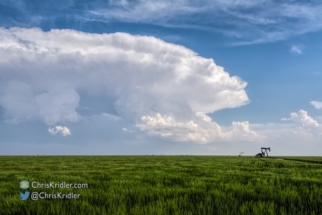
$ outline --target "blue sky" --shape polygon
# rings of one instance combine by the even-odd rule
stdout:
[[[192,1],[126,1],[14,1],[6,0],[0,2],[0,155],[25,154],[206,154],[214,155],[237,154],[242,151],[250,155],[257,153],[261,146],[271,146],[275,155],[322,155],[322,63],[321,59],[322,45],[322,4],[318,1],[272,1],[266,0],[254,1],[246,0]]]

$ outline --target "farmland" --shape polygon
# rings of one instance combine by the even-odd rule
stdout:
[[[1,156],[0,161],[0,214],[123,214],[161,214],[167,215],[182,214],[192,215],[199,214],[258,214],[262,215],[269,214],[322,214],[322,157],[286,157],[282,159],[222,156],[37,156]],[[66,188],[29,188],[29,192],[66,193],[72,192],[80,195],[80,199],[41,199],[37,201],[29,199],[22,201],[19,195],[22,191],[19,186],[19,182],[24,179],[30,182],[36,181],[41,183],[50,182],[87,183],[89,187],[84,189]]]

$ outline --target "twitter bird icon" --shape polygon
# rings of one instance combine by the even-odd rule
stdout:
[[[25,200],[28,199],[30,192],[26,191],[25,193],[21,193],[20,191],[20,194],[21,200]]]

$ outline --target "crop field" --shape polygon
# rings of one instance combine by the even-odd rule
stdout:
[[[145,214],[150,215],[194,215],[201,214],[210,215],[277,214],[297,215],[296,214],[322,215],[322,157],[298,157],[264,158],[217,156],[37,156],[1,156],[0,161],[0,215],[15,214],[73,214],[104,214],[119,215],[126,214],[141,215]],[[20,200],[20,192],[26,192],[19,187],[20,180],[27,180],[31,183],[28,192],[46,192],[47,194],[68,193],[80,194],[78,199],[44,199],[32,200],[30,196],[26,201]],[[31,186],[32,182],[47,183],[51,182],[60,183],[87,183],[89,188],[35,188]]]

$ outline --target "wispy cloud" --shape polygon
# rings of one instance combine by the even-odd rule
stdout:
[[[302,51],[300,47],[298,46],[292,46],[290,51],[293,53],[298,54],[302,54]]]
[[[123,127],[122,129],[123,131],[132,133],[133,131],[129,129]]]
[[[102,113],[101,116],[111,119],[115,121],[119,121],[123,119],[122,118],[118,116],[111,114],[106,113]]]
[[[117,4],[112,7],[89,11],[87,16],[101,18],[107,21],[117,20],[126,22],[149,23],[166,26],[180,27],[182,26],[194,28],[198,25],[198,28],[208,31],[219,31],[229,36],[233,36],[237,39],[234,45],[244,45],[260,43],[272,42],[286,39],[292,36],[322,29],[322,15],[320,12],[322,8],[322,4],[315,2],[308,3],[302,2],[290,2],[280,3],[271,0],[251,1],[246,0],[236,1],[232,0],[224,1],[207,1],[195,2],[182,0],[170,1],[157,1],[146,0],[142,1],[125,1],[127,4]]]
[[[220,32],[234,39],[233,45],[242,45],[272,42],[289,38],[293,36],[322,29],[322,2],[316,1],[288,1],[280,2],[272,0],[260,0],[256,1],[248,0],[221,0],[215,1],[203,0],[199,1],[177,0],[127,0],[117,1],[113,0],[101,1],[97,0],[91,1],[70,1],[66,4],[49,4],[45,1],[26,2],[17,0],[5,3],[6,9],[14,8],[10,17],[2,15],[2,24],[8,27],[8,23],[25,27],[27,25],[37,26],[45,24],[47,28],[58,19],[63,19],[68,20],[71,26],[76,28],[84,23],[89,22],[109,23],[114,22],[141,23],[170,27],[176,27],[192,28],[207,31],[213,31]],[[28,13],[31,8],[39,8],[32,13]]]

